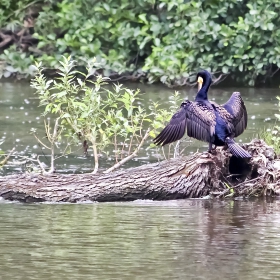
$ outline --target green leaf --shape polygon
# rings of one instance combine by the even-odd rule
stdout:
[[[105,10],[109,12],[110,10],[110,8],[108,4],[107,3],[103,3],[103,8],[104,6]]]
[[[268,23],[267,26],[268,31],[269,30],[273,30],[274,28],[274,24],[272,23]]]
[[[61,118],[70,118],[72,116],[68,113],[66,113],[62,115]]]
[[[154,43],[155,41],[155,44],[157,47],[160,46],[160,39],[159,38],[155,38]]]
[[[228,67],[227,66],[223,66],[222,68],[222,72],[226,74],[228,73]]]
[[[56,96],[56,98],[60,98],[66,95],[67,93],[67,91],[61,91],[63,92],[59,92]]]
[[[87,118],[89,114],[89,112],[83,112],[80,117],[81,118]]]
[[[147,23],[146,16],[146,14],[140,14],[138,17],[140,18],[142,22]]]
[[[47,35],[47,38],[51,40],[56,40],[56,35],[53,33],[51,33]]]

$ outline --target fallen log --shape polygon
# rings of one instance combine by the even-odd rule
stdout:
[[[119,171],[107,174],[54,174],[50,175],[30,174],[23,174],[0,177],[0,196],[8,200],[17,200],[23,202],[75,202],[96,201],[100,202],[111,201],[128,201],[140,199],[163,200],[206,197],[204,196],[223,196],[276,195],[280,194],[280,161],[276,158],[273,148],[268,146],[264,141],[255,139],[251,143],[243,145],[252,155],[252,160],[235,158],[225,150],[218,148],[215,154],[203,153],[196,153],[192,155]]]

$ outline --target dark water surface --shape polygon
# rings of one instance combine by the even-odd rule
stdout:
[[[35,139],[30,133],[30,128],[36,128],[40,137],[45,137],[43,119],[41,115],[43,108],[38,106],[39,101],[33,93],[33,91],[27,82],[13,82],[15,83],[2,82],[0,85],[0,122],[1,124],[0,137],[5,137],[5,142],[0,146],[5,152],[15,147],[17,151],[24,155],[32,156],[32,154],[44,155],[40,158],[49,166],[49,151],[40,146]],[[249,88],[223,88],[211,87],[208,97],[218,103],[223,103],[227,101],[233,91],[240,91],[247,107],[249,120],[247,130],[238,139],[238,141],[248,142],[257,135],[260,130],[275,123],[275,119],[274,114],[278,112],[276,96],[280,93],[279,89],[263,88],[259,89]],[[81,146],[73,149],[78,150],[66,158],[62,158],[56,161],[56,165],[58,172],[74,172],[79,173],[92,171],[93,163],[92,156],[84,157]],[[143,105],[146,106],[150,105],[152,101],[159,101],[169,107],[168,98],[173,94],[175,90],[160,86],[136,84],[127,84],[126,86],[133,88],[139,87],[144,94],[143,99]],[[134,166],[150,162],[158,161],[159,153],[146,148],[150,145],[147,143],[139,154],[139,157],[127,163],[125,167]],[[199,150],[204,151],[208,148],[208,144],[193,139],[184,152],[186,154]],[[178,91],[180,91],[182,100],[186,97],[193,101],[196,93],[195,89],[189,89],[183,88]],[[101,167],[106,168],[112,166],[115,162],[113,156],[110,160],[105,156],[101,156],[100,161]],[[20,172],[24,167],[16,166],[5,166],[5,173]],[[63,149],[57,149],[57,154],[60,155]],[[22,159],[18,158],[14,159],[16,163]]]
[[[0,203],[0,279],[128,279],[243,279],[279,279],[280,275],[280,201],[221,201],[217,202],[202,200],[180,200],[164,202],[138,201],[127,203],[65,204],[29,204]]]

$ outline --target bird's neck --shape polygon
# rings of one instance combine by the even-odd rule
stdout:
[[[208,100],[208,91],[211,84],[211,82],[210,81],[206,81],[202,86],[200,90],[198,92],[195,100],[197,101],[200,100]]]

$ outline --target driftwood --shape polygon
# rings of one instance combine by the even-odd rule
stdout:
[[[139,199],[166,200],[172,199],[195,198],[210,196],[223,196],[278,195],[280,191],[280,160],[276,159],[274,151],[261,140],[253,140],[252,142],[243,146],[253,155],[251,161],[234,158],[226,151],[218,148],[215,154],[203,153],[196,153],[190,156],[178,158],[119,171],[107,174],[56,174],[44,176],[37,174],[25,174],[5,176],[0,178],[0,196],[8,200],[16,200],[24,202],[74,202],[97,201],[101,202],[110,201],[127,201]]]

